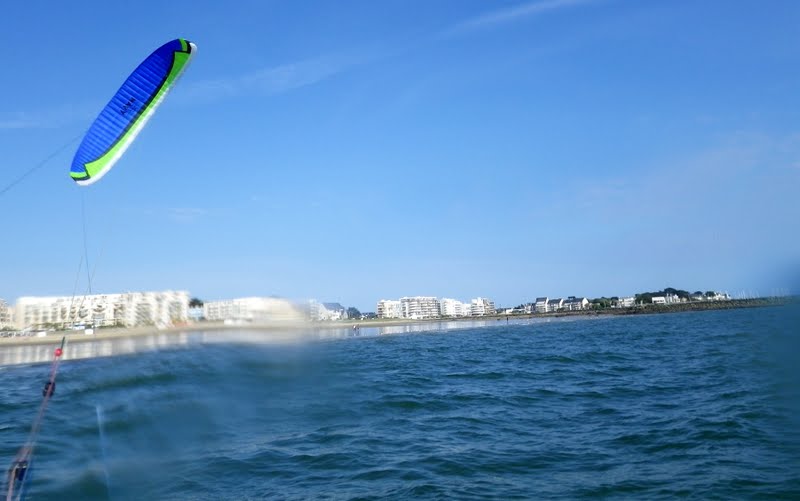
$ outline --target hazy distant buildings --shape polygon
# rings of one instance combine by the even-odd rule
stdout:
[[[311,301],[310,316],[311,319],[317,321],[333,321],[347,319],[348,317],[346,308],[339,303],[318,303],[315,301]]]
[[[111,294],[99,294],[82,296],[38,297],[23,297],[18,299],[15,309],[15,324],[17,328],[42,328],[46,327],[63,328],[78,324],[97,327],[110,326],[123,326],[127,327],[149,325],[164,327],[187,321],[189,296],[187,291],[164,291],[162,292],[134,292]]]
[[[247,297],[234,299],[205,302],[203,306],[204,316],[208,321],[239,322],[254,323],[280,321],[294,321],[301,320],[303,316],[300,310],[288,300],[282,298],[262,297]]]
[[[399,300],[380,300],[377,304],[376,313],[379,318],[394,318],[423,319],[445,317],[461,317],[491,315],[496,314],[494,302],[485,298],[477,298],[468,303],[449,298],[440,299],[429,296],[417,296],[413,297],[404,297]]]

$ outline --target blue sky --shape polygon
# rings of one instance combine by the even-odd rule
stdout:
[[[623,295],[670,286],[692,290],[755,291],[788,286],[786,272],[800,254],[800,200],[800,4],[790,1],[569,0],[511,1],[432,0],[312,2],[260,1],[142,2],[16,2],[6,6],[0,25],[0,93],[0,161],[3,187],[42,162],[42,166],[0,197],[4,242],[0,247],[0,296],[11,302],[22,295],[70,295],[84,250],[81,207],[86,207],[87,244],[95,292],[183,289],[205,300],[258,295],[333,301],[371,311],[379,299],[421,294],[466,299],[485,295],[506,306],[533,300],[536,296]],[[123,159],[97,184],[81,189],[67,175],[80,136],[134,67],[159,45],[178,36],[194,41],[199,51],[185,75]]]

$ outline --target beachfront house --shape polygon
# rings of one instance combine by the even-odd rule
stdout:
[[[536,299],[535,304],[535,312],[538,313],[547,313],[548,311],[548,298],[546,297],[540,297]]]
[[[317,319],[323,321],[333,321],[346,319],[348,318],[346,310],[340,303],[321,303],[318,308],[317,313]]]
[[[547,312],[555,312],[560,311],[563,307],[564,300],[561,297],[556,299],[551,299],[547,301]]]
[[[563,303],[563,309],[570,311],[578,311],[588,309],[589,303],[588,299],[584,297],[578,298],[571,296]]]
[[[622,297],[617,299],[613,307],[620,308],[627,308],[635,306],[635,297],[631,296],[632,297]]]

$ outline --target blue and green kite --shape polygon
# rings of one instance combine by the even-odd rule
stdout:
[[[89,185],[97,181],[113,167],[143,128],[187,66],[196,51],[196,45],[184,39],[176,39],[161,46],[145,59],[127,79],[101,112],[84,137],[74,157],[70,171],[70,177],[80,185]]]

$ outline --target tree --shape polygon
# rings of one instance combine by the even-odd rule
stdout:
[[[675,295],[681,298],[686,298],[688,299],[690,295],[687,291],[683,290],[676,289],[671,287],[670,287],[665,288],[663,292],[666,296],[666,294],[670,294]]]
[[[612,306],[612,302],[611,299],[604,297],[596,298],[591,300],[590,302],[593,308],[602,309],[608,308]]]
[[[361,318],[361,314],[359,310],[357,308],[353,307],[349,307],[348,309],[347,307],[347,317],[357,319]]]
[[[194,297],[196,298],[191,298],[189,302],[189,307],[192,308],[196,308],[201,307],[205,304],[204,303],[201,299]]]

